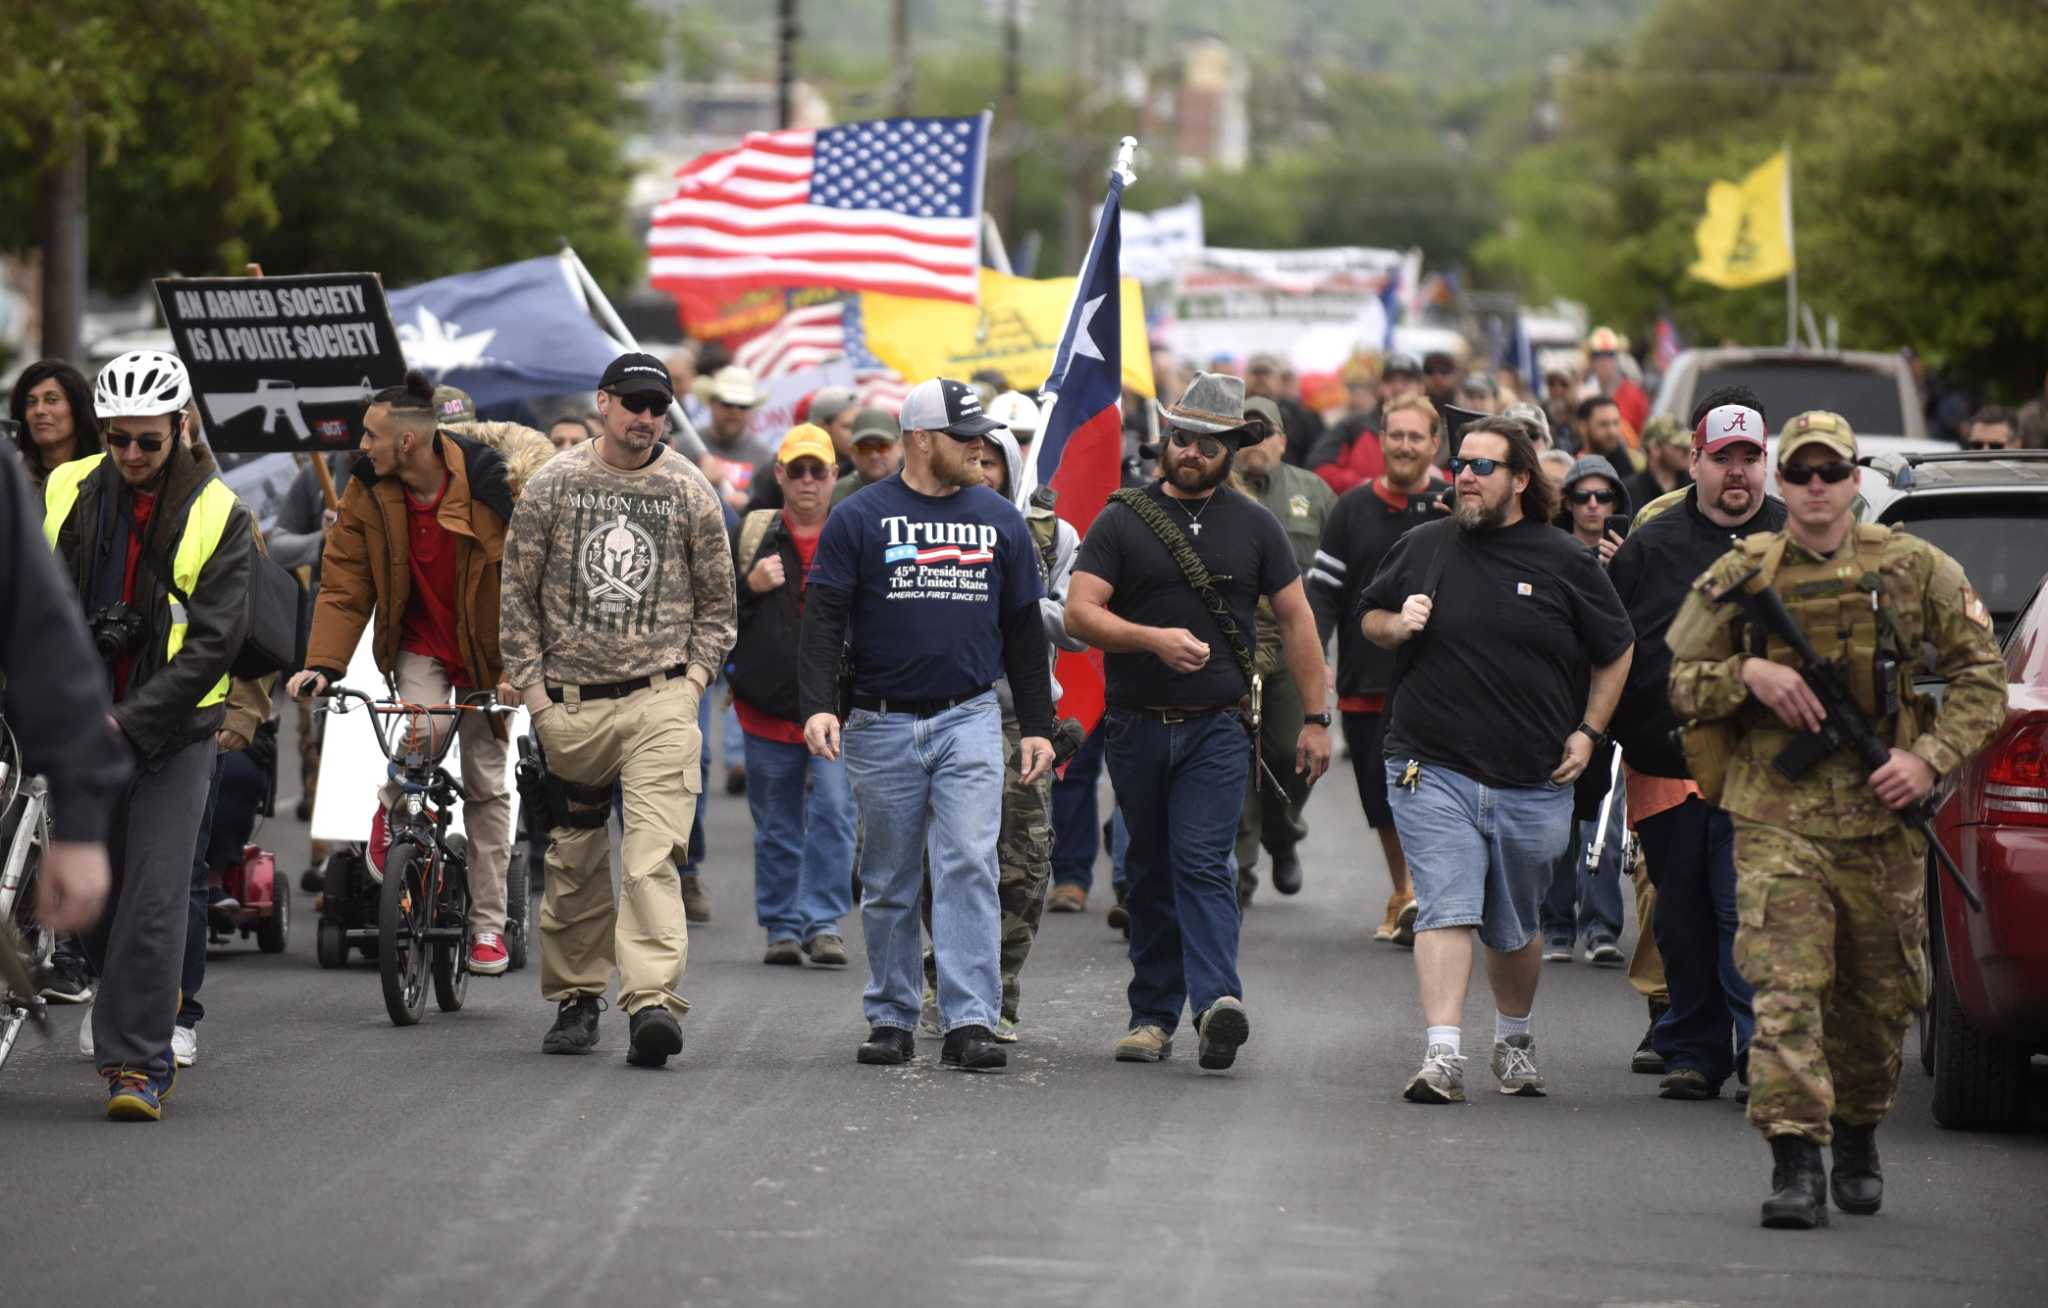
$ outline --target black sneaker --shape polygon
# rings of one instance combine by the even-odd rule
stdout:
[[[1642,1038],[1631,1058],[1631,1071],[1640,1074],[1663,1075],[1667,1070],[1663,1056],[1655,1050],[1653,1040],[1655,1029],[1669,1006],[1650,999],[1649,1004],[1650,1020]]]
[[[629,1049],[625,1061],[634,1066],[656,1068],[663,1067],[669,1057],[680,1053],[683,1047],[683,1037],[678,1020],[667,1008],[657,1003],[631,1014],[629,1018]]]
[[[40,997],[51,1002],[77,1004],[91,1002],[95,993],[95,986],[81,962],[64,950],[54,955],[45,971],[43,983],[39,991]]]
[[[1248,1041],[1251,1032],[1248,1017],[1239,999],[1226,996],[1215,1001],[1198,1019],[1197,1024],[1200,1040],[1198,1064],[1204,1069],[1220,1070],[1232,1067],[1239,1047]]]
[[[898,1065],[910,1061],[915,1052],[914,1040],[911,1032],[896,1027],[876,1026],[871,1029],[869,1037],[858,1049],[857,1060],[861,1064],[880,1065]]]
[[[941,1055],[942,1064],[968,1071],[991,1071],[1007,1067],[1007,1055],[988,1028],[976,1024],[954,1029],[946,1034]]]
[[[1272,853],[1271,877],[1273,885],[1278,893],[1291,896],[1299,893],[1303,884],[1303,868],[1298,854],[1292,849]]]
[[[608,1004],[601,996],[579,995],[560,1002],[557,1020],[544,1037],[542,1047],[544,1054],[587,1054],[594,1050],[598,1041],[598,1016]]]

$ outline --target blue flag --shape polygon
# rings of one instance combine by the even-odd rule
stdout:
[[[1060,495],[1055,511],[1083,534],[1122,479],[1121,367],[1120,200],[1124,179],[1112,172],[1108,194],[1077,284],[1076,293],[1049,377],[1040,394],[1053,397],[1019,494],[1020,502],[1038,485],[1050,486]]]
[[[408,364],[426,371],[435,382],[463,388],[479,407],[537,396],[593,391],[605,367],[624,349],[600,328],[588,311],[574,272],[565,256],[548,256],[439,279],[387,294],[390,310]]]

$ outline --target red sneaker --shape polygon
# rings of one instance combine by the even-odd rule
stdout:
[[[366,843],[366,854],[371,879],[378,884],[382,884],[386,855],[392,839],[389,827],[387,809],[380,803],[374,813],[369,837]]]
[[[480,932],[473,934],[468,969],[472,974],[497,975],[505,973],[509,965],[509,957],[499,934],[494,932]]]

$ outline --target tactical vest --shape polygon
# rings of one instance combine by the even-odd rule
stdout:
[[[1762,569],[1753,585],[1774,587],[1820,657],[1840,666],[1860,707],[1880,727],[1912,702],[1910,655],[1902,639],[1879,565],[1891,529],[1876,524],[1859,524],[1854,528],[1853,559],[1785,564],[1789,536],[1784,532],[1756,534],[1739,540],[1736,547]],[[1746,623],[1739,644],[1749,653],[1789,667],[1798,667],[1798,658],[1781,642],[1770,642],[1760,627]]]
[[[202,571],[221,540],[239,501],[219,477],[210,478],[192,501],[172,557],[173,581],[187,596],[194,593]],[[84,480],[97,469],[107,456],[100,454],[64,464],[50,474],[45,490],[45,534],[48,545],[55,550],[62,527],[75,506]],[[190,619],[185,607],[173,597],[167,597],[171,620],[166,642],[166,662],[175,657],[185,641]],[[194,706],[202,709],[226,700],[231,680],[225,674]]]

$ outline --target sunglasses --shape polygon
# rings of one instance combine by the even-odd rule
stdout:
[[[1174,448],[1182,450],[1196,447],[1204,458],[1220,458],[1225,448],[1223,441],[1218,436],[1175,428],[1172,433],[1171,441]]]
[[[126,450],[132,443],[146,453],[155,453],[160,451],[166,443],[167,438],[158,436],[133,436],[118,432],[110,432],[105,437],[105,444],[112,450]]]
[[[890,448],[895,442],[877,439],[855,441],[853,447],[856,452],[872,455],[879,455]]]
[[[803,459],[793,463],[784,465],[785,476],[793,480],[827,480],[832,478],[834,470],[812,459]]]
[[[1816,475],[1826,484],[1838,484],[1847,480],[1856,472],[1856,465],[1845,462],[1838,461],[1820,465],[1792,464],[1779,468],[1779,476],[1782,481],[1795,486],[1808,485]]]
[[[2007,448],[2006,444],[1984,441],[1972,441],[1965,444],[1964,448],[1975,451],[1990,450],[2003,450]]]
[[[1424,368],[1427,375],[1450,375],[1458,371],[1454,365],[1433,364]]]
[[[670,402],[667,398],[648,392],[638,392],[630,394],[619,394],[614,391],[613,396],[615,400],[630,412],[643,415],[666,411]]]
[[[1582,506],[1594,502],[1605,504],[1612,504],[1618,499],[1618,493],[1612,490],[1596,491],[1588,490],[1568,492],[1565,497],[1570,504]]]
[[[1449,462],[1448,466],[1454,477],[1469,468],[1479,477],[1490,477],[1495,471],[1510,468],[1509,461],[1489,458],[1471,458],[1453,457]]]

